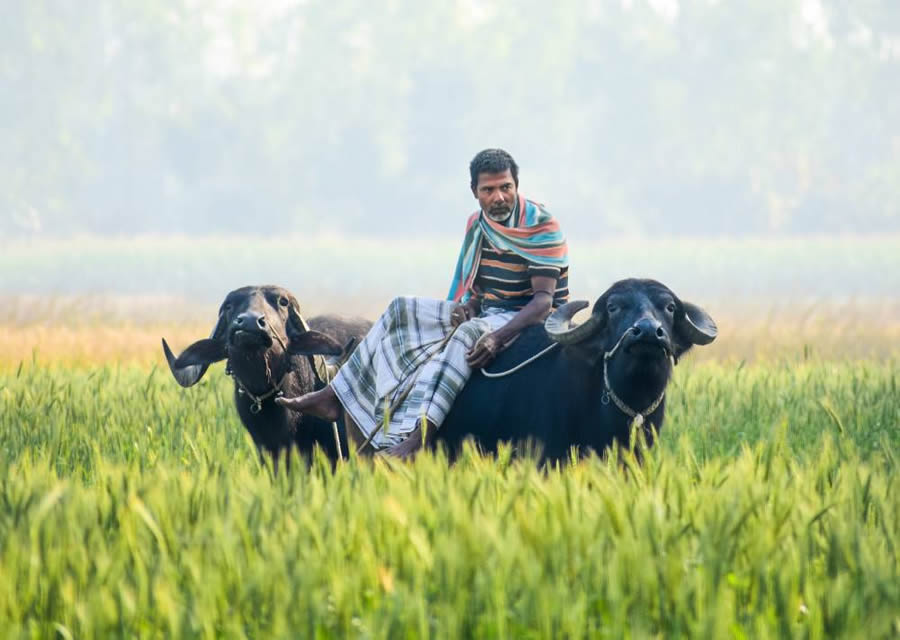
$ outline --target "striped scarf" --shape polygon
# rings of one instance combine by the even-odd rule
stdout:
[[[566,240],[556,220],[543,207],[519,195],[517,206],[511,215],[510,226],[491,220],[480,210],[471,215],[468,221],[465,236],[447,299],[463,303],[471,297],[473,285],[480,261],[482,239],[486,238],[497,249],[512,252],[535,264],[562,268],[568,267],[568,252]]]

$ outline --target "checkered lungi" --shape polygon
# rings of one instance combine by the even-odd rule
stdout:
[[[426,418],[435,425],[440,426],[471,373],[465,357],[481,336],[506,324],[518,312],[493,309],[460,325],[454,332],[451,326],[451,312],[458,304],[450,301],[413,297],[398,297],[391,302],[387,309],[330,383],[340,401],[366,438],[381,426],[370,442],[377,450],[402,442]]]

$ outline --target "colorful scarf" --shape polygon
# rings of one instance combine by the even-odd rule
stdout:
[[[472,288],[480,261],[482,239],[486,238],[495,247],[500,250],[513,252],[531,262],[539,265],[563,268],[568,267],[568,253],[566,240],[560,229],[558,222],[540,205],[525,199],[521,194],[509,225],[491,220],[481,210],[472,214],[468,221],[465,236],[447,299],[459,302],[466,302],[472,295]]]

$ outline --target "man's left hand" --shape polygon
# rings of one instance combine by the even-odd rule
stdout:
[[[466,355],[467,364],[473,369],[486,367],[492,361],[501,350],[503,345],[494,333],[488,333],[481,337],[476,343],[472,350]]]

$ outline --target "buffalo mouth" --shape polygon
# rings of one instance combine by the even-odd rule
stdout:
[[[671,349],[664,341],[658,340],[635,340],[626,345],[625,352],[632,356],[645,359],[662,358],[667,358],[671,353]]]
[[[267,332],[260,330],[235,329],[230,332],[229,341],[230,346],[239,349],[247,350],[266,349],[272,345],[272,339]]]

